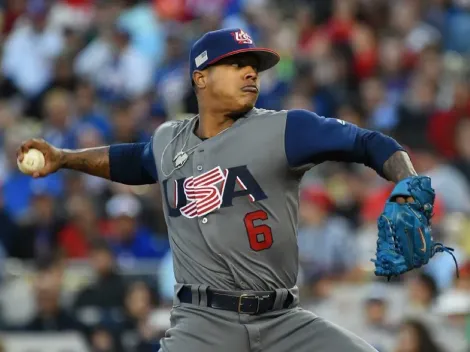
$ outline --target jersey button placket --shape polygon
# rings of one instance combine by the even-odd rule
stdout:
[[[193,154],[193,166],[194,176],[200,175],[200,174],[204,172],[204,153],[201,152],[201,150],[198,150],[197,152]]]

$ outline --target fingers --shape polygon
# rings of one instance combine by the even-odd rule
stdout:
[[[401,204],[410,203],[414,202],[414,198],[410,196],[406,197],[406,198],[402,196],[399,196],[395,198],[396,203]]]
[[[23,159],[25,153],[26,153],[31,149],[37,149],[44,153],[45,152],[47,151],[47,142],[43,139],[38,139],[34,138],[36,139],[30,139],[22,143],[18,149],[17,150],[17,159],[21,162]]]
[[[406,202],[404,197],[400,196],[396,198],[396,202],[399,204],[405,204],[405,202]]]
[[[40,178],[45,177],[49,174],[51,173],[49,169],[46,164],[46,166],[44,167],[40,170],[34,172],[31,176],[34,178]]]

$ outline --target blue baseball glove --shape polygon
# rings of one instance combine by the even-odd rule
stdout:
[[[437,252],[446,252],[452,255],[456,264],[458,277],[458,265],[452,253],[453,249],[433,241],[431,227],[431,221],[435,197],[435,192],[431,185],[431,178],[422,176],[412,176],[397,183],[385,205],[385,209],[378,220],[378,236],[376,258],[371,260],[375,263],[375,276],[385,276],[389,279],[393,276],[397,276],[415,268],[419,268],[427,263]],[[397,197],[414,198],[411,202],[401,204],[396,202]]]

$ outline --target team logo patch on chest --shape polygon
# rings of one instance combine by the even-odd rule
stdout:
[[[233,206],[233,198],[246,196],[253,202],[268,198],[246,166],[240,166],[222,170],[219,166],[198,176],[192,176],[172,181],[173,192],[171,192],[168,180],[163,181],[162,185],[164,190],[164,194],[169,216],[176,217],[182,215],[188,218],[192,218],[206,215],[221,208]],[[170,203],[169,194],[173,194],[173,201]]]

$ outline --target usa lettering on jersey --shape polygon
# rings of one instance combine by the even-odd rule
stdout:
[[[252,203],[268,198],[246,166],[239,166],[223,170],[218,166],[196,177],[193,176],[173,181],[173,193],[170,192],[168,180],[163,181],[162,185],[164,190],[165,199],[168,211],[170,217],[177,217],[181,215],[190,218],[203,216],[222,208],[233,206],[233,199],[239,197],[247,197]],[[170,205],[169,194],[173,194],[173,205]]]

